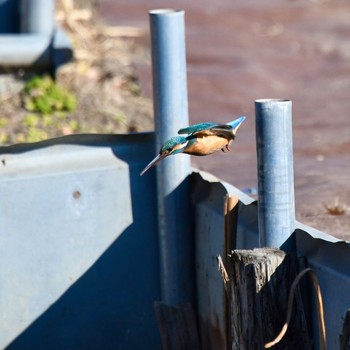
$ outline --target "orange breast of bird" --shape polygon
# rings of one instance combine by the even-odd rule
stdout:
[[[227,145],[230,141],[225,138],[216,136],[208,136],[204,137],[200,137],[191,142],[189,142],[189,144],[184,151],[184,153],[200,156],[208,155],[220,150]]]

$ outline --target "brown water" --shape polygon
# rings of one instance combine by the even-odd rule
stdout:
[[[348,208],[343,215],[330,215],[324,205],[332,205],[337,198],[341,204],[350,205],[350,0],[292,0],[286,1],[204,0],[200,1],[177,1],[167,2],[166,7],[184,9],[186,13],[186,34],[190,123],[206,121],[227,122],[243,114],[248,117],[240,129],[236,140],[232,146],[233,152],[226,154],[220,152],[210,156],[192,158],[193,165],[210,172],[240,188],[256,188],[256,164],[255,145],[254,100],[262,98],[287,98],[293,101],[293,121],[296,209],[298,220],[341,238],[350,239],[350,212]],[[109,24],[134,26],[145,30],[145,36],[138,40],[145,48],[145,59],[135,62],[144,96],[151,97],[151,71],[149,55],[148,11],[164,7],[164,1],[131,0],[99,0],[102,16]]]

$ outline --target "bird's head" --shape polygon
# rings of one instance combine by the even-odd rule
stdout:
[[[184,151],[188,143],[187,137],[183,136],[175,136],[166,141],[162,146],[160,150],[158,155],[148,164],[140,174],[141,176],[151,168],[161,161],[163,159],[171,155],[181,153]]]

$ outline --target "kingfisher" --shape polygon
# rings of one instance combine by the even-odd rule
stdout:
[[[233,121],[225,124],[219,124],[211,122],[206,122],[197,124],[183,128],[178,131],[178,135],[171,138],[164,143],[160,149],[159,153],[144,169],[140,174],[141,176],[151,168],[168,156],[180,153],[184,153],[199,156],[205,156],[221,150],[225,153],[231,150],[230,147],[231,142],[235,139],[237,131],[240,126],[246,118],[243,116]]]

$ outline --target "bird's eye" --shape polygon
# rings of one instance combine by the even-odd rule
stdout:
[[[166,150],[169,152],[170,152],[174,149],[170,147]]]

